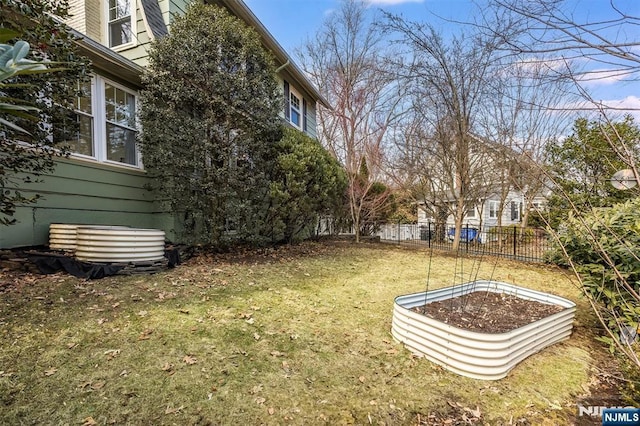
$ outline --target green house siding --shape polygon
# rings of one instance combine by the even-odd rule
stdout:
[[[18,224],[0,227],[0,248],[7,248],[47,244],[49,223],[56,223],[115,225],[122,225],[134,227],[163,229],[170,240],[174,239],[175,220],[171,214],[163,212],[154,200],[153,194],[144,188],[149,179],[143,171],[71,159],[59,160],[54,174],[42,177],[42,182],[25,184],[20,191],[27,196],[38,194],[42,197],[35,204],[19,207],[14,216]]]
[[[178,15],[183,16],[187,9],[189,4],[192,3],[192,0],[161,0],[160,3],[161,8],[164,12],[166,6],[164,5],[167,3],[169,4],[170,20],[164,21],[170,24],[173,19],[173,16]]]
[[[136,8],[136,42],[134,46],[123,49],[114,49],[120,54],[130,60],[143,67],[148,65],[148,52],[150,48],[151,38],[146,25],[143,19],[143,12],[139,6]],[[169,28],[175,16],[179,16],[184,15],[188,5],[193,1],[187,0],[160,0],[159,7],[162,13],[164,22]]]

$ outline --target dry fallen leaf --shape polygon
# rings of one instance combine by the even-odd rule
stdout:
[[[277,351],[272,351],[270,354],[275,357],[278,357],[285,356],[285,353],[284,353]]]
[[[174,364],[168,363],[166,363],[160,368],[164,371],[170,374],[171,375],[175,373],[174,368]]]
[[[184,362],[188,365],[192,365],[197,363],[197,359],[195,356],[189,355],[185,355],[183,359],[183,363]]]
[[[269,415],[273,415],[275,413],[275,409],[273,407],[269,407],[268,410],[267,409]]]
[[[44,375],[47,376],[51,376],[55,374],[58,370],[58,369],[54,367],[50,367],[49,369],[45,370]]]
[[[98,423],[91,417],[86,417],[88,418],[83,419],[83,426],[96,426]]]
[[[260,405],[264,404],[265,401],[266,403],[266,398],[262,397],[257,397],[255,400],[256,403]]]
[[[360,376],[359,379],[360,382],[363,383],[364,383],[366,379],[365,380],[365,376]]]
[[[172,408],[169,406],[166,407],[165,413],[166,415],[175,414],[184,409],[186,407],[182,406],[181,406],[177,408]]]
[[[113,359],[119,355],[121,351],[119,350],[121,349],[111,349],[104,352],[104,355],[107,355],[107,360],[109,360]]]
[[[255,340],[259,340],[261,337],[258,333],[254,333],[253,337],[254,337]]]
[[[90,386],[92,390],[98,390],[104,387],[105,386],[105,382],[103,381],[101,382],[92,383]]]
[[[147,311],[143,310],[141,311],[140,311],[136,314],[139,316],[143,317],[147,315],[148,313]]]
[[[155,330],[151,329],[146,329],[138,336],[138,340],[148,340],[153,332]]]
[[[470,413],[473,417],[478,418],[482,417],[481,416],[481,411],[478,405],[475,410],[468,408],[469,407],[464,407],[464,410]]]

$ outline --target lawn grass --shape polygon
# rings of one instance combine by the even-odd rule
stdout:
[[[64,275],[32,279],[0,295],[0,418],[7,424],[416,424],[432,417],[462,416],[478,410],[482,424],[508,424],[524,418],[533,424],[563,424],[576,415],[576,401],[588,388],[593,361],[591,351],[596,345],[591,327],[596,323],[578,290],[559,269],[484,258],[479,275],[567,297],[578,304],[574,336],[523,361],[502,381],[488,382],[459,377],[423,359],[415,358],[389,335],[393,301],[395,296],[425,290],[429,252],[380,245],[322,244],[309,243],[295,248],[284,248],[246,257],[202,256],[166,273],[86,281]],[[429,288],[451,285],[460,262],[453,257],[433,255]],[[463,265],[470,272],[474,261],[466,259]]]

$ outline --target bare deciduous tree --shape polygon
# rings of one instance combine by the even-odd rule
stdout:
[[[555,63],[563,66],[550,66],[555,72],[554,79],[563,79],[573,84],[576,93],[583,98],[583,103],[564,105],[567,109],[577,112],[592,112],[599,117],[601,132],[620,162],[631,170],[631,182],[637,185],[640,177],[638,173],[638,158],[632,153],[639,144],[638,139],[628,140],[616,130],[615,118],[621,111],[630,112],[629,108],[597,100],[590,94],[586,83],[604,79],[613,79],[619,81],[637,81],[640,76],[640,40],[636,36],[640,22],[640,17],[633,13],[625,12],[624,8],[636,7],[636,3],[609,1],[610,18],[595,21],[579,18],[568,9],[565,0],[542,0],[534,2],[523,0],[492,0],[491,17],[478,24],[485,32],[506,39],[505,52],[544,64],[552,54]],[[640,358],[637,347],[638,318],[637,307],[640,303],[636,276],[640,273],[636,234],[628,231],[639,219],[637,207],[638,197],[633,197],[625,203],[606,208],[592,209],[574,203],[569,193],[564,196],[572,215],[566,222],[568,232],[553,235],[607,334],[602,339],[619,350],[636,369],[640,368]],[[501,26],[487,25],[496,16],[500,16],[505,24]]]
[[[533,207],[534,200],[543,194],[550,183],[543,168],[546,143],[558,137],[570,123],[568,112],[560,110],[560,105],[570,99],[561,80],[553,80],[548,78],[550,70],[539,62],[520,61],[516,62],[508,61],[486,83],[491,86],[491,95],[483,105],[484,110],[479,119],[479,130],[485,137],[498,145],[502,149],[496,150],[497,159],[502,166],[498,169],[493,182],[495,194],[499,196],[497,215],[497,227],[502,226],[502,216],[512,189],[521,193],[524,202],[521,223],[522,229],[527,226],[529,213]]]
[[[415,156],[410,163],[417,167],[412,171],[425,194],[425,200],[431,199],[437,217],[446,217],[445,211],[453,215],[455,223],[454,249],[458,247],[465,214],[487,193],[487,173],[493,173],[486,160],[488,152],[472,133],[474,122],[486,95],[486,82],[495,59],[495,40],[484,39],[475,34],[471,36],[453,36],[448,42],[431,25],[407,21],[399,16],[387,15],[386,29],[398,35],[401,43],[408,47],[412,60],[410,64],[398,64],[399,73],[409,82],[413,96],[412,108],[415,118],[412,124],[414,130],[408,134],[414,139],[405,139],[404,143],[413,145],[405,150]]]
[[[330,15],[313,39],[308,40],[301,53],[301,62],[305,70],[333,108],[318,107],[319,140],[340,162],[345,168],[348,178],[347,196],[350,215],[356,234],[356,241],[360,240],[361,221],[385,202],[389,192],[371,197],[371,188],[383,178],[384,140],[391,126],[398,116],[397,106],[401,98],[395,76],[387,71],[388,62],[382,35],[372,22],[371,11],[364,2],[357,0],[344,0],[340,9]],[[367,174],[361,173],[361,166],[366,163]]]
[[[603,19],[592,19],[590,14],[576,13],[574,7],[565,0],[541,0],[533,2],[526,0],[491,0],[480,21],[475,23],[485,33],[505,40],[501,47],[505,54],[537,62],[551,71],[546,77],[567,80],[575,85],[576,93],[582,96],[587,94],[585,90],[590,84],[605,80],[624,82],[638,81],[640,77],[640,40],[636,35],[640,28],[640,21],[635,3],[611,0],[599,10],[608,12]],[[628,107],[593,99],[585,99],[585,102],[572,104],[572,110],[599,113],[603,108],[610,114],[621,111],[628,112]]]

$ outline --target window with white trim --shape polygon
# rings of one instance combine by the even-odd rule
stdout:
[[[496,201],[489,201],[489,206],[488,204],[489,210],[489,218],[492,219],[497,219],[498,217],[499,203]]]
[[[77,89],[80,94],[74,102],[74,111],[69,111],[68,118],[68,123],[74,123],[74,126],[66,126],[62,123],[56,130],[54,138],[61,141],[61,145],[67,146],[71,152],[90,157],[94,156],[93,138],[94,132],[94,122],[92,102],[92,81],[78,83]]]
[[[473,208],[468,209],[466,213],[466,218],[475,218],[476,216],[476,211],[475,207],[471,207]]]
[[[78,129],[74,134],[65,136],[63,144],[69,147],[70,151],[80,157],[90,157],[100,162],[113,163],[137,167],[141,167],[139,154],[136,144],[136,107],[137,97],[134,91],[96,75],[91,83],[83,87],[83,95],[76,100],[76,120],[79,124]]]
[[[132,8],[135,3],[130,0],[109,0],[108,5],[108,29],[109,47],[115,47],[128,44],[133,41]]]
[[[531,210],[536,211],[543,211],[545,207],[544,208],[544,203],[541,201],[533,201],[531,205]]]
[[[290,120],[293,125],[299,128],[303,127],[302,126],[302,106],[301,97],[291,89],[290,94]]]
[[[135,95],[123,89],[109,83],[105,83],[104,97],[106,109],[106,160],[133,165],[137,165],[137,157],[135,140],[136,138],[135,119],[136,107],[136,100]]]

